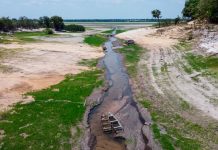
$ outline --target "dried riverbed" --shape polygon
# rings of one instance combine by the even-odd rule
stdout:
[[[108,150],[115,149],[113,150],[136,149],[142,150],[150,148],[146,145],[147,139],[142,133],[142,129],[144,125],[145,121],[139,112],[137,104],[134,102],[128,76],[122,62],[122,57],[119,53],[113,52],[117,45],[116,38],[111,37],[105,45],[107,47],[107,51],[104,58],[102,60],[103,65],[106,70],[106,79],[108,83],[109,87],[108,92],[104,93],[102,98],[100,98],[101,104],[94,108],[90,113],[89,119],[90,131],[89,148],[91,149],[102,150],[100,149]],[[111,135],[104,134],[101,127],[101,115],[108,112],[111,112],[118,118],[122,125],[124,129],[124,133],[123,133],[122,137],[116,139]]]

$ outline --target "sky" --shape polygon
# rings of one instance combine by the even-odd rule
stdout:
[[[65,19],[130,19],[135,18],[137,19],[152,18],[151,11],[155,9],[161,10],[162,14],[162,18],[174,18],[181,14],[181,12],[184,6],[185,0],[0,0],[0,17],[7,16],[11,18],[17,18],[21,16],[26,16],[30,18],[38,18],[41,16],[50,16],[57,15],[62,17]]]

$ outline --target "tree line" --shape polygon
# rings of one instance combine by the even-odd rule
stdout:
[[[4,17],[0,18],[0,32],[13,32],[19,29],[32,29],[47,28],[47,29],[51,28],[57,31],[68,30],[73,32],[80,31],[85,31],[85,29],[83,26],[77,25],[64,25],[64,21],[62,17],[58,16],[47,17],[47,16],[40,17],[39,19],[30,19],[24,16],[18,19],[14,19],[16,18],[11,19],[8,17]]]
[[[199,20],[205,19],[210,22],[213,23],[218,23],[218,0],[187,0],[185,4],[185,6],[182,13],[183,13],[183,16],[189,18],[193,20],[194,19],[201,19]]]
[[[64,26],[64,23],[62,17],[56,16],[54,16],[50,18],[46,16],[42,17],[41,17],[38,19],[30,19],[24,16],[17,19],[13,18],[13,19],[8,18],[10,17],[4,17],[0,18],[0,31],[7,32],[11,31],[15,31],[19,29],[30,29],[47,28],[52,28],[56,30],[56,31],[60,31],[63,30]]]

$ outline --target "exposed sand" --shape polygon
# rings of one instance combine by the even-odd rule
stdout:
[[[145,48],[149,50],[148,54],[143,56],[141,60],[147,66],[147,70],[149,75],[149,79],[154,89],[160,94],[165,97],[175,97],[174,101],[180,101],[180,97],[199,110],[203,116],[209,116],[213,118],[218,120],[218,106],[210,101],[216,100],[218,96],[218,89],[216,84],[211,82],[207,78],[200,76],[198,82],[192,80],[192,77],[199,73],[195,72],[191,75],[184,71],[183,64],[187,64],[183,57],[185,54],[184,52],[180,51],[173,47],[178,41],[177,38],[183,38],[188,31],[183,30],[182,27],[170,27],[164,29],[164,31],[154,29],[150,29],[150,28],[134,30],[117,35],[118,38],[125,39],[133,39],[139,44]],[[167,73],[162,73],[161,68],[166,65],[167,67]]]
[[[51,38],[40,38],[45,41],[39,43],[17,44],[1,44],[0,48],[15,49],[22,49],[22,50],[13,55],[2,60],[0,60],[0,64],[10,68],[8,72],[2,72],[0,69],[0,111],[4,111],[8,109],[12,105],[18,102],[23,101],[30,101],[30,98],[24,99],[21,95],[29,91],[42,89],[58,83],[64,79],[65,74],[76,74],[89,68],[81,66],[77,63],[83,59],[89,59],[102,57],[104,52],[99,48],[92,47],[82,43],[84,35],[93,33],[97,31],[92,31],[87,33],[67,34]]]
[[[207,52],[205,53],[214,54],[218,54],[218,31],[212,32],[210,32],[204,31],[200,41],[199,43],[199,47],[204,49]]]

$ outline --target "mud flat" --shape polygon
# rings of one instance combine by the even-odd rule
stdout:
[[[41,40],[33,43],[17,44],[19,43],[5,44],[0,44],[0,51],[2,56],[6,55],[0,59],[0,63],[2,67],[0,69],[0,110],[3,111],[8,109],[12,105],[21,101],[28,102],[33,100],[29,97],[25,98],[22,95],[29,91],[42,89],[58,83],[63,80],[66,74],[76,74],[88,69],[88,67],[81,66],[77,64],[83,59],[101,58],[103,55],[102,51],[98,48],[93,47],[83,44],[83,39],[85,35],[92,34],[100,31],[96,30],[92,30],[85,33],[64,33],[54,37],[37,37]]]
[[[141,28],[146,26],[150,26],[154,23],[140,22],[66,22],[66,24],[80,24],[88,28],[101,29],[101,30],[104,29],[117,27],[119,29],[125,29],[123,30],[130,29],[134,29]]]
[[[199,72],[195,70],[189,71],[191,67],[186,58],[189,53],[194,55],[200,53],[206,56],[209,53],[215,53],[217,38],[216,36],[211,36],[215,33],[210,33],[204,36],[195,37],[195,32],[188,26],[171,27],[159,29],[145,28],[134,30],[119,34],[117,37],[123,39],[133,39],[140,45],[146,49],[143,54],[137,67],[138,70],[137,77],[133,79],[133,91],[135,96],[141,101],[145,101],[151,103],[150,109],[154,122],[153,129],[160,130],[160,135],[172,137],[176,137],[178,140],[166,138],[170,147],[178,147],[185,150],[184,144],[174,146],[173,142],[181,143],[184,139],[188,139],[185,143],[189,148],[196,149],[217,149],[218,139],[217,124],[218,108],[215,102],[218,96],[217,79],[211,79],[212,77],[203,75]],[[187,43],[180,43],[189,38],[191,32],[195,38]],[[203,47],[204,51],[198,51],[196,47]],[[167,146],[159,139],[162,146]],[[198,126],[197,130],[194,126]]]

